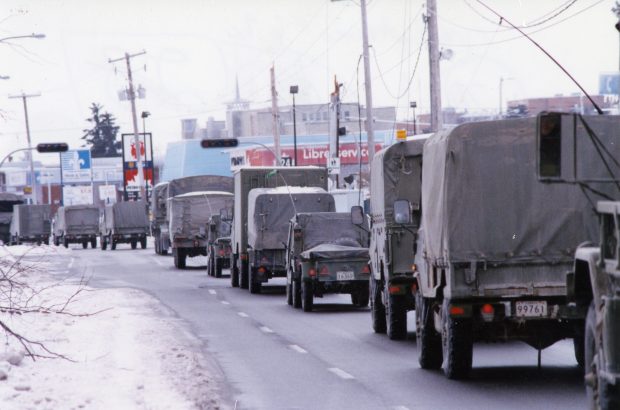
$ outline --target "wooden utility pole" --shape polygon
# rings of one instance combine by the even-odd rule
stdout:
[[[38,97],[42,94],[38,93],[34,94],[27,94],[23,93],[20,95],[10,95],[9,98],[21,98],[23,102],[26,130],[28,149],[26,152],[27,154],[27,159],[29,162],[31,178],[32,199],[34,204],[38,204],[38,196],[36,180],[36,176],[34,171],[34,167],[32,153],[32,147],[29,123],[27,104],[27,98]]]
[[[428,42],[429,46],[430,84],[431,121],[431,131],[434,132],[441,130],[443,126],[442,106],[441,101],[440,70],[440,63],[439,65],[440,56],[438,46],[439,42],[438,38],[437,9],[436,0],[427,0],[427,10],[426,21],[428,25],[428,31],[429,35]]]
[[[139,193],[141,199],[146,201],[147,199],[145,195],[145,182],[144,169],[141,151],[141,147],[138,126],[137,116],[135,102],[135,92],[133,84],[132,74],[130,62],[130,58],[146,54],[146,51],[133,54],[125,53],[125,56],[114,60],[109,59],[109,63],[119,62],[117,61],[125,60],[127,65],[129,87],[128,94],[131,104],[134,135],[134,143],[136,151],[138,183],[140,188]],[[146,135],[144,135],[145,141],[144,147],[145,151],[145,159],[146,157]]]
[[[273,64],[270,70],[271,84],[272,108],[273,123],[273,127],[274,147],[276,156],[277,166],[281,165],[280,133],[279,120],[279,112],[277,100],[277,94],[275,80],[275,68]]]

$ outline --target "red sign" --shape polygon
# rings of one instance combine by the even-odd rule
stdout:
[[[326,145],[298,146],[297,153],[297,157],[298,165],[315,165],[326,166],[329,153],[329,147],[326,143]],[[246,149],[246,159],[245,164],[252,166],[273,166],[275,161],[273,154],[264,147]],[[341,165],[350,165],[359,163],[359,144],[355,143],[340,144],[339,154]],[[294,158],[294,151],[293,147],[283,147],[281,151],[282,160],[289,166],[291,161],[286,158]],[[362,163],[366,164],[368,161],[368,151],[366,143],[362,143],[361,149]],[[383,146],[380,144],[375,144],[375,152],[379,151]]]

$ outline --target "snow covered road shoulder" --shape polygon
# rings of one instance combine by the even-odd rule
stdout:
[[[0,347],[0,380],[3,370],[7,378],[0,381],[0,401],[3,409],[22,408],[44,409],[73,408],[106,409],[208,409],[229,408],[222,401],[216,382],[209,372],[209,366],[200,342],[187,331],[184,323],[177,319],[153,297],[134,289],[112,289],[96,290],[85,287],[69,305],[67,312],[74,314],[100,313],[88,316],[52,313],[9,314],[4,308],[0,315],[0,319],[15,331],[33,340],[43,342],[47,349],[73,360],[38,358],[35,362],[26,356],[18,365],[11,365],[6,360],[24,349],[13,339],[8,338]],[[33,253],[39,267],[39,272],[24,272],[19,278],[40,289],[45,288],[44,292],[36,296],[39,304],[52,305],[65,303],[80,289],[80,285],[61,282],[46,273],[42,266],[51,268],[54,262],[44,260],[42,248]],[[19,259],[18,249],[0,247],[0,257],[4,262]],[[70,249],[61,257],[66,266],[70,257]]]

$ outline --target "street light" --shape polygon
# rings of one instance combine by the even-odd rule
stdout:
[[[296,122],[296,115],[295,96],[298,92],[298,87],[297,85],[294,85],[290,86],[290,93],[292,94],[293,102],[293,116],[294,150],[294,165],[296,166],[298,165],[297,158],[297,143]]]
[[[141,117],[143,121],[143,133],[145,136],[145,140],[146,138],[145,120],[145,119],[149,117],[151,115],[149,111],[143,111],[142,110]]]
[[[1,37],[0,42],[4,42],[6,40],[18,39],[23,38],[28,38],[43,39],[47,36],[46,35],[41,33],[33,33],[29,35],[26,35],[10,36],[8,37],[2,38]]]
[[[417,106],[417,102],[413,101],[411,101],[410,104],[410,108],[412,108],[413,114],[413,133],[415,136],[417,132],[416,129],[416,122],[415,109]]]

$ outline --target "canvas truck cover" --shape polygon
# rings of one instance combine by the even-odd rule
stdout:
[[[71,233],[98,233],[99,211],[99,207],[92,205],[74,205],[59,208],[57,214],[57,220],[55,226],[55,230],[62,230]]]
[[[154,186],[151,194],[152,212],[153,220],[161,222],[165,220],[166,203],[168,195],[168,182],[161,182]]]
[[[414,208],[419,208],[421,203],[422,159],[423,146],[429,135],[427,135],[418,138],[396,143],[383,149],[374,156],[372,163],[371,170],[373,177],[371,181],[371,214],[375,217],[385,218],[386,223],[393,223],[393,203],[399,199],[407,199]]]
[[[284,245],[288,239],[289,220],[298,212],[335,212],[335,202],[332,196],[323,189],[314,187],[280,187],[278,188],[259,188],[251,190],[248,196],[248,245],[255,249],[284,249]]]
[[[141,229],[145,231],[148,229],[148,217],[146,211],[146,203],[143,201],[128,201],[124,202],[119,202],[105,208],[105,220],[106,228],[120,230],[128,229],[130,230]]]
[[[231,233],[233,243],[233,247],[236,251],[245,252],[247,245],[248,211],[248,197],[250,190],[258,188],[273,188],[281,186],[316,187],[328,190],[328,178],[327,169],[313,166],[300,166],[298,167],[243,167],[236,170],[234,174],[234,192],[235,192],[233,229]]]
[[[303,229],[303,238],[304,252],[301,254],[302,258],[331,258],[335,257],[350,258],[368,258],[368,249],[366,245],[368,241],[368,233],[363,229],[352,224],[350,212],[313,212],[311,213],[299,213],[291,220]]]
[[[206,231],[209,220],[212,215],[219,215],[220,209],[230,207],[234,197],[232,193],[220,191],[200,191],[183,194],[169,199],[168,207],[170,211],[169,218],[169,231],[171,236],[171,240],[178,235],[189,237],[203,235],[206,237]]]
[[[570,262],[579,243],[598,240],[597,219],[585,195],[577,185],[561,184],[545,184],[538,180],[536,169],[536,118],[463,124],[451,130],[439,133],[428,139],[424,148],[422,222],[423,237],[427,258],[432,263],[487,261],[492,262]],[[593,155],[582,162],[584,169],[601,168],[600,160]],[[602,122],[595,119],[591,122],[595,129],[604,129],[613,123],[601,117]],[[598,188],[609,191],[612,186]],[[613,135],[609,129],[606,135]]]
[[[50,205],[40,204],[42,205],[31,205],[21,204],[13,206],[13,216],[11,224],[11,233],[23,237],[27,237],[41,235],[50,235]]]
[[[11,220],[11,216],[13,212],[13,205],[23,204],[23,199],[19,196],[15,194],[11,193],[0,193],[0,224],[10,224]]]
[[[233,192],[233,178],[228,176],[208,175],[199,175],[197,176],[184,177],[172,180],[168,184],[168,190],[167,195],[169,199],[186,193],[202,191],[214,191]]]

